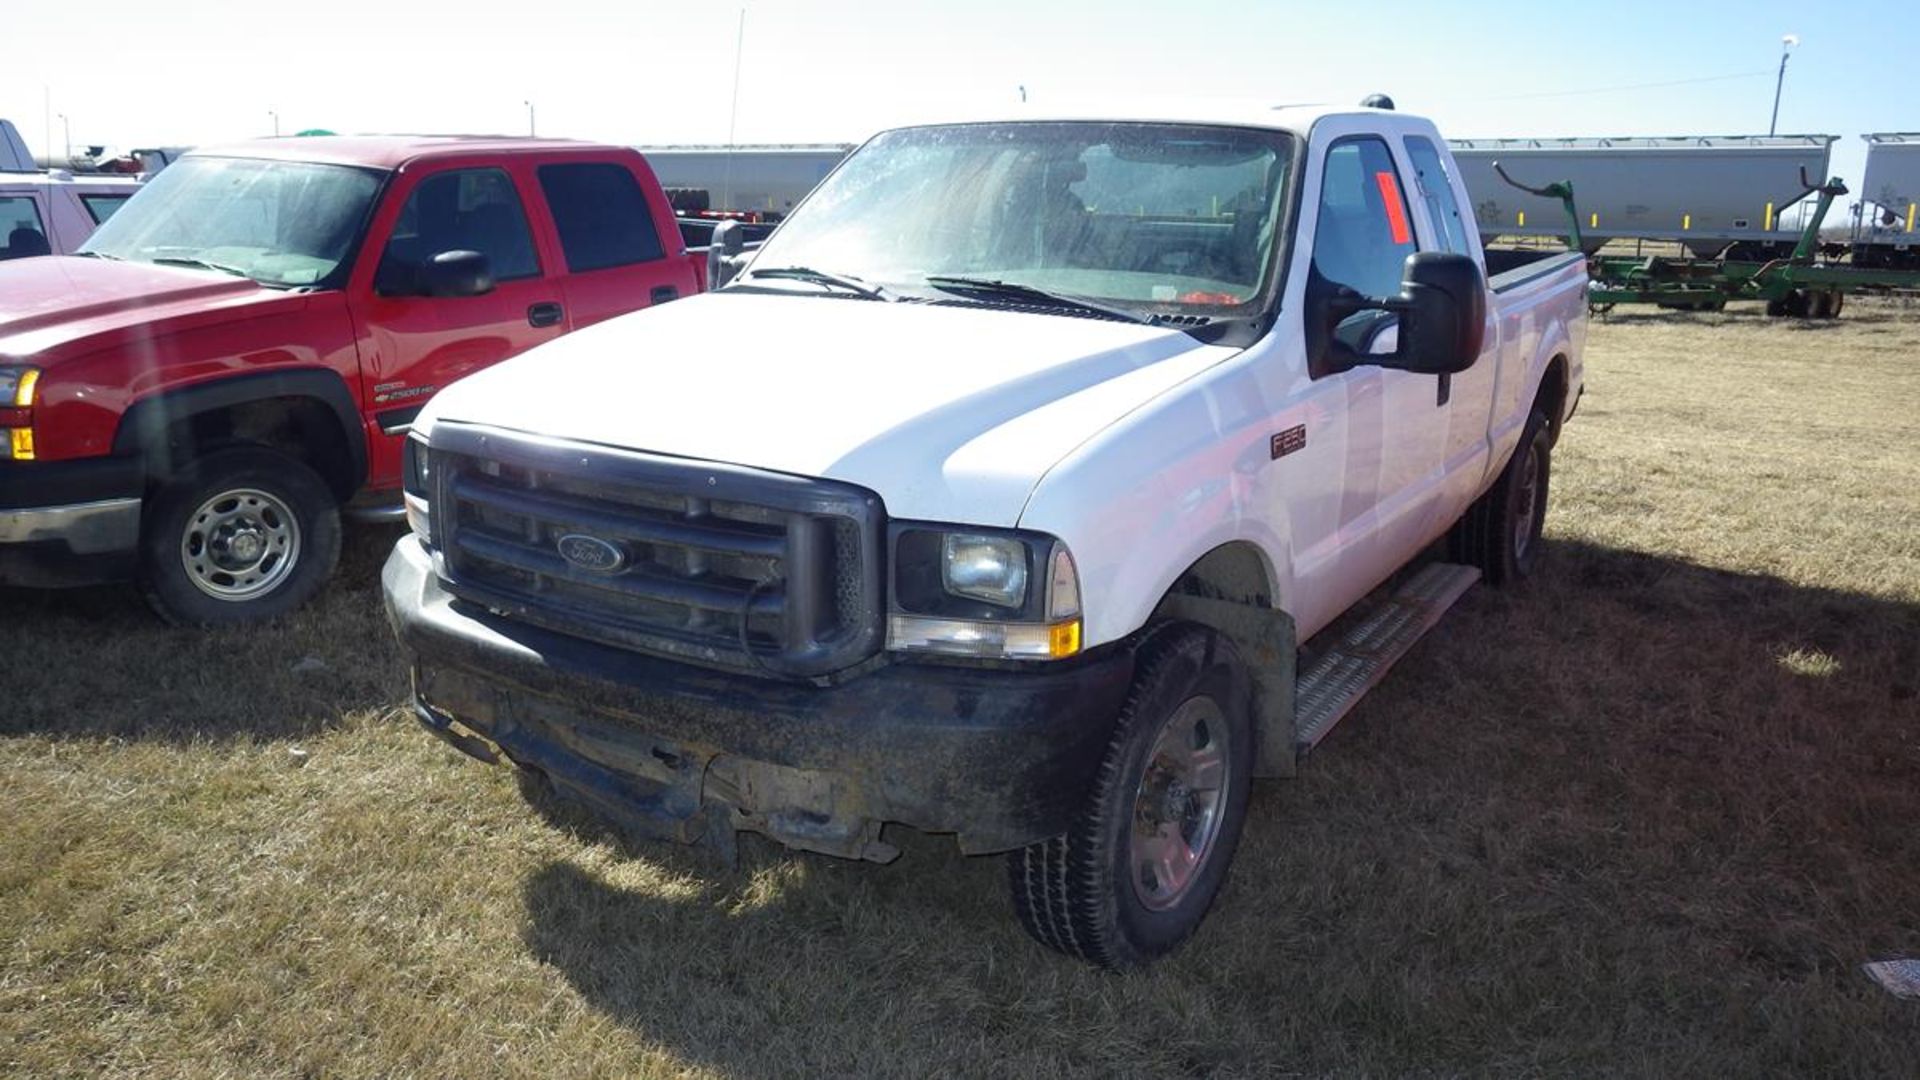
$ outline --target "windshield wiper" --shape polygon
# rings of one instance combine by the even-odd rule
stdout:
[[[96,251],[80,251],[72,253],[78,257],[96,258],[111,261],[125,261],[124,257]]]
[[[1063,309],[1083,311],[1133,323],[1152,324],[1151,318],[1138,312],[1071,294],[1055,292],[1023,283],[975,277],[936,274],[926,276],[924,280],[929,285],[947,292],[967,293],[1026,301]]]
[[[235,267],[213,263],[194,258],[178,257],[156,257],[148,261],[154,264],[212,270],[240,277],[251,277],[245,271]]]
[[[839,288],[876,300],[891,301],[897,299],[891,292],[877,285],[870,284],[853,277],[826,272],[803,266],[790,266],[761,269],[756,267],[749,272],[748,277],[761,277],[798,280]]]

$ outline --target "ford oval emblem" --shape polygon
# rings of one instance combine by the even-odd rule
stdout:
[[[621,548],[612,543],[590,535],[572,533],[559,536],[556,544],[558,552],[567,562],[578,569],[601,574],[615,574],[625,567],[628,557]]]

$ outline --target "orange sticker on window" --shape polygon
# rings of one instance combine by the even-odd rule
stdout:
[[[1377,171],[1375,175],[1376,183],[1384,203],[1391,231],[1392,242],[1396,245],[1411,243],[1411,233],[1402,197],[1394,174],[1389,171]]]

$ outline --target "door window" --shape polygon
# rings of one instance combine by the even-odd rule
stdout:
[[[50,254],[51,248],[33,199],[26,196],[0,196],[0,260]]]
[[[465,249],[487,255],[493,280],[502,281],[539,276],[540,268],[523,207],[510,176],[502,169],[488,168],[447,171],[427,178],[416,187],[402,210],[383,255],[378,277],[384,282],[401,280],[435,254]]]
[[[569,272],[581,272],[657,260],[664,254],[646,198],[633,173],[623,165],[605,162],[544,165],[536,170],[558,232]]]
[[[1314,269],[1331,284],[1345,286],[1367,297],[1392,296],[1399,292],[1404,259],[1416,249],[1403,189],[1387,144],[1377,137],[1363,137],[1341,141],[1330,148],[1325,161],[1313,256]]]
[[[1462,254],[1470,254],[1466,231],[1444,159],[1432,141],[1422,137],[1411,137],[1406,140],[1406,150],[1415,170],[1417,188],[1430,218],[1439,234],[1436,238],[1440,250]]]

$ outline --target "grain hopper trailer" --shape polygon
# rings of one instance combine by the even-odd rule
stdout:
[[[1797,236],[1780,222],[1782,212],[1806,194],[1800,176],[1826,176],[1834,135],[1728,136],[1466,139],[1450,143],[1470,196],[1483,243],[1498,237],[1560,237],[1566,235],[1559,200],[1502,184],[1492,167],[1497,160],[1518,177],[1568,182],[1579,192],[1583,249],[1591,255],[1610,239],[1677,241],[1695,256],[1761,259],[1790,254]]]

